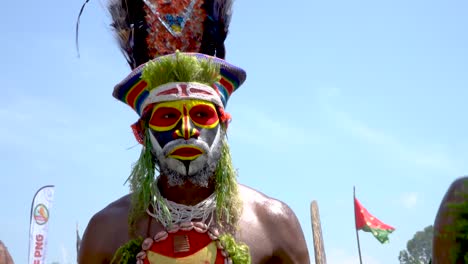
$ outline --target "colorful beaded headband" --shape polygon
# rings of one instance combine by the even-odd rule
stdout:
[[[113,96],[124,103],[128,105],[132,108],[141,116],[145,107],[150,104],[158,102],[180,100],[185,98],[206,100],[225,108],[230,95],[246,80],[246,72],[242,69],[228,63],[221,59],[203,54],[197,53],[180,53],[182,54],[195,57],[199,60],[210,60],[220,66],[220,71],[221,79],[214,83],[214,88],[209,86],[197,83],[168,83],[148,90],[147,84],[141,77],[144,68],[146,64],[142,64],[134,70],[121,82],[115,86]],[[174,53],[151,60],[155,62],[164,58],[176,58]]]

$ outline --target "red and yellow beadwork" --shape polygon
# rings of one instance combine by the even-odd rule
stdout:
[[[166,231],[161,231],[151,238],[146,238],[142,244],[142,251],[137,254],[137,264],[186,264],[191,263],[214,264],[227,264],[232,262],[227,253],[219,240],[219,234],[215,228],[208,228],[206,224],[198,222],[187,222],[176,226]]]

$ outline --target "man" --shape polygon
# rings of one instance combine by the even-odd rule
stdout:
[[[468,177],[462,177],[453,182],[447,191],[441,203],[435,220],[434,227],[433,251],[432,262],[434,264],[439,264],[452,263],[456,264],[461,263],[468,263]]]
[[[0,241],[0,264],[14,264],[14,262],[7,248],[1,240]]]
[[[230,117],[225,108],[230,95],[244,82],[246,75],[243,70],[224,61],[224,47],[223,42],[226,37],[230,11],[230,1],[189,1],[145,0],[111,5],[114,23],[128,60],[134,71],[123,81],[115,87],[113,96],[132,107],[141,117],[132,127],[138,140],[143,146],[142,152],[129,177],[132,193],[112,203],[92,217],[84,234],[79,255],[79,263],[232,263],[236,264],[253,263],[309,263],[308,251],[300,225],[294,213],[286,204],[236,182],[236,173],[232,165],[226,135]],[[216,57],[198,53],[174,52],[182,47],[184,51],[195,52],[199,51]],[[144,59],[155,57],[148,62]],[[143,20],[145,25],[139,28]]]

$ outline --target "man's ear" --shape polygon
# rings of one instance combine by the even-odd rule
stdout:
[[[231,115],[228,113],[224,111],[224,108],[217,106],[217,109],[220,122],[226,131],[227,129],[229,124],[231,120]]]
[[[138,143],[143,145],[144,144],[145,130],[145,124],[144,126],[145,121],[144,121],[140,118],[137,122],[131,125],[132,130],[136,140],[137,140]]]
[[[145,130],[149,127],[148,123],[151,116],[152,109],[154,108],[155,104],[150,104],[144,109],[142,114],[138,121],[132,125],[131,126],[133,133],[135,137],[138,142],[139,143],[143,145],[144,144]]]

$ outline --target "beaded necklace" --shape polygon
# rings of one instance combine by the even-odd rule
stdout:
[[[209,197],[195,205],[191,206],[176,203],[172,201],[168,200],[160,195],[159,191],[157,189],[158,193],[153,196],[152,203],[151,201],[153,211],[149,209],[146,210],[147,214],[160,222],[165,228],[169,228],[173,226],[178,225],[185,222],[190,222],[195,220],[200,222],[205,223],[209,226],[211,225],[216,207],[216,193],[211,194]],[[163,209],[160,202],[157,202],[158,199],[162,199],[167,206],[169,210],[171,218],[167,219],[163,213]]]

